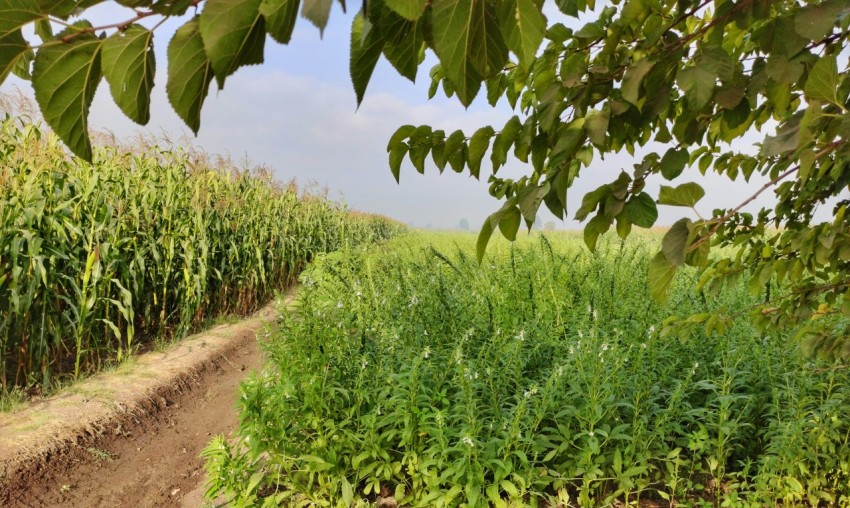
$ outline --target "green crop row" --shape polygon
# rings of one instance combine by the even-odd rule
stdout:
[[[142,344],[181,337],[218,315],[251,313],[287,285],[314,256],[348,245],[385,239],[401,231],[401,225],[383,218],[351,213],[320,195],[300,194],[294,185],[278,186],[266,175],[239,171],[225,164],[216,165],[182,150],[143,149],[132,153],[112,148],[98,149],[93,166],[68,156],[54,136],[43,132],[36,126],[8,116],[0,125],[0,383],[4,387],[39,383],[49,387],[59,375],[78,375],[125,358]]]
[[[798,354],[786,337],[760,335],[750,323],[746,311],[756,300],[742,283],[713,294],[693,293],[695,273],[680,273],[666,309],[653,304],[646,285],[646,268],[660,238],[650,235],[624,243],[607,239],[595,254],[588,252],[578,237],[539,236],[492,246],[482,265],[475,263],[472,236],[426,237],[409,235],[379,247],[323,256],[302,274],[296,315],[286,320],[268,348],[272,366],[242,385],[240,441],[234,445],[218,437],[205,451],[212,495],[229,494],[235,506],[370,506],[380,496],[393,496],[400,506],[549,506],[733,506],[816,505],[847,506],[850,501],[850,371],[821,366]],[[682,341],[661,334],[665,317],[709,312],[721,306],[743,311],[723,332],[705,334],[702,328]]]

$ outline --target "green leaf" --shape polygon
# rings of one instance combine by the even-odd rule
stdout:
[[[686,100],[691,109],[696,112],[702,109],[712,97],[716,82],[717,76],[713,70],[706,66],[695,66],[683,70],[678,73],[677,80],[678,83],[685,93]]]
[[[841,0],[828,0],[815,5],[808,5],[798,10],[794,17],[794,27],[796,32],[802,36],[812,41],[820,41],[833,31],[837,19],[843,8],[846,8],[846,3]]]
[[[643,79],[655,65],[650,59],[644,59],[628,66],[622,81],[621,92],[624,99],[637,107],[640,97],[640,89]]]
[[[495,137],[493,144],[491,155],[491,159],[494,175],[499,168],[507,162],[507,154],[511,146],[514,142],[519,132],[522,125],[518,116],[514,115],[505,125],[499,133]]]
[[[518,207],[512,206],[504,211],[498,225],[500,231],[504,237],[511,241],[515,241],[516,237],[521,221],[521,213]]]
[[[403,141],[411,136],[415,132],[417,128],[412,125],[403,125],[397,129],[390,139],[387,146],[387,152],[400,145],[404,145]]]
[[[288,44],[291,38],[297,18],[300,0],[262,0],[259,9],[260,14],[265,18],[265,28],[268,34],[276,41],[283,44]]]
[[[499,15],[504,39],[509,49],[517,55],[520,65],[524,68],[529,68],[534,61],[539,47],[543,40],[546,30],[547,22],[541,11],[540,4],[534,0],[504,0]]]
[[[361,104],[369,81],[383,49],[384,42],[378,30],[365,18],[361,12],[354,17],[351,30],[350,55],[350,74],[357,98],[357,105]]]
[[[303,0],[301,15],[316,26],[320,31],[320,36],[323,36],[323,32],[328,22],[332,5],[332,0]]]
[[[467,148],[465,135],[462,131],[456,130],[446,139],[444,155],[454,171],[459,173],[462,171],[467,159]]]
[[[490,217],[488,217],[483,224],[477,239],[476,248],[476,255],[478,263],[481,263],[488,244],[494,230]]]
[[[656,204],[650,195],[646,192],[642,192],[634,195],[626,202],[623,212],[630,222],[638,227],[649,228],[653,226],[658,217],[658,212]]]
[[[209,85],[213,78],[213,73],[210,62],[205,53],[203,43],[199,29],[199,20],[197,16],[178,29],[169,43],[168,50],[168,78],[166,88],[169,101],[177,114],[196,135],[200,127],[200,114],[203,103],[208,93]]]
[[[440,60],[447,79],[451,81],[460,100],[466,107],[471,103],[478,91],[483,80],[501,71],[507,60],[507,51],[498,26],[498,22],[492,11],[492,6],[485,0],[434,0],[432,4],[432,25],[434,48]]]
[[[518,200],[519,209],[528,226],[533,224],[536,218],[538,210],[546,195],[549,193],[550,187],[547,182],[542,185],[531,185],[520,190],[517,196]]]
[[[667,260],[673,265],[678,267],[683,265],[685,261],[686,250],[688,246],[688,240],[690,233],[690,227],[692,223],[690,219],[684,218],[677,221],[664,236],[662,242],[662,252]]]
[[[389,150],[389,163],[391,171],[398,184],[400,179],[400,170],[401,164],[409,149],[407,144],[402,143],[394,146]]]
[[[649,264],[647,281],[652,299],[659,304],[664,304],[667,300],[670,287],[677,269],[673,264],[668,261],[663,252],[658,252],[653,258]]]
[[[582,204],[576,213],[575,219],[582,222],[592,211],[596,209],[599,203],[611,195],[611,189],[609,185],[605,184],[590,192],[585,195],[582,200]]]
[[[830,55],[819,59],[812,68],[809,73],[805,84],[804,91],[807,100],[822,100],[837,103],[837,93],[838,79],[836,55]]]
[[[150,120],[150,94],[154,85],[155,59],[152,42],[154,33],[140,25],[135,24],[122,31],[116,32],[104,41],[102,51],[102,66],[104,77],[109,84],[112,95],[120,109],[134,122],[144,125]]]
[[[599,39],[605,37],[605,30],[596,22],[586,24],[573,35],[577,38],[584,39]]]
[[[88,113],[101,77],[100,53],[102,41],[89,31],[76,36],[67,43],[42,47],[36,54],[33,71],[33,85],[36,99],[46,122],[76,155],[86,160],[91,161],[92,152],[88,131]],[[60,38],[92,26],[88,22],[80,21],[59,34]]]
[[[723,81],[731,81],[734,75],[736,63],[721,46],[709,46],[702,49],[699,55],[696,59],[696,66],[707,68]]]
[[[41,8],[36,0],[7,0],[0,3],[0,39],[13,33],[19,32],[22,27],[36,20],[46,17],[46,15]]]
[[[600,214],[593,217],[585,226],[583,235],[585,243],[591,251],[595,251],[596,246],[599,236],[605,233],[609,230],[612,223],[611,219],[608,218],[601,214]]]
[[[424,21],[408,21],[390,11],[386,11],[381,17],[380,32],[384,34],[389,34],[390,39],[386,40],[383,49],[383,54],[394,68],[403,76],[414,83],[419,65],[424,55],[425,42]]]
[[[259,10],[261,0],[206,0],[203,10],[200,15],[200,31],[206,52],[218,83],[219,89],[223,88],[226,77],[232,74],[241,66],[262,63],[265,39],[265,21]]]
[[[471,137],[469,143],[469,153],[467,162],[470,172],[475,178],[479,178],[481,162],[486,151],[489,146],[489,143],[494,134],[494,129],[490,126],[486,126],[477,130]]]
[[[672,180],[679,176],[689,162],[689,155],[686,149],[681,149],[669,148],[662,158],[660,164],[662,176],[668,180]]]
[[[428,0],[384,0],[384,3],[391,9],[407,20],[414,21],[421,17],[428,3]]]
[[[19,30],[4,35],[0,36],[0,84],[4,81],[10,72],[20,65],[22,60],[26,60],[33,52]]]
[[[675,188],[661,185],[659,196],[658,203],[664,205],[692,207],[704,196],[705,192],[697,183],[690,182],[679,185]]]
[[[600,147],[604,146],[610,117],[610,109],[606,107],[600,111],[592,110],[587,113],[584,126],[587,132],[588,137],[593,144]]]

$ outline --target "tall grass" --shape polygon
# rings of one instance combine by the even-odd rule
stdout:
[[[0,125],[0,384],[4,386],[40,383],[48,388],[64,372],[76,376],[130,355],[141,343],[182,337],[216,315],[250,313],[287,285],[316,254],[345,246],[388,238],[401,230],[399,225],[383,218],[355,214],[317,194],[300,194],[294,185],[278,186],[267,174],[244,171],[179,148],[165,150],[152,147],[128,152],[115,147],[98,148],[92,165],[68,156],[55,136],[9,115]]]
[[[243,385],[241,440],[235,448],[217,438],[206,451],[212,493],[234,495],[234,505],[365,506],[391,493],[402,506],[642,506],[646,505],[727,506],[819,505],[846,506],[850,503],[850,371],[826,369],[798,354],[783,336],[760,336],[745,317],[725,331],[708,335],[699,330],[684,341],[660,335],[662,321],[671,313],[696,314],[721,307],[747,309],[755,300],[743,284],[729,287],[716,296],[693,292],[692,273],[682,272],[666,309],[651,303],[645,281],[646,266],[657,245],[655,236],[629,242],[607,241],[592,255],[578,238],[538,237],[492,248],[481,267],[475,261],[472,237],[407,236],[374,250],[325,255],[303,273],[297,315],[283,323],[279,337],[268,346],[273,367]]]

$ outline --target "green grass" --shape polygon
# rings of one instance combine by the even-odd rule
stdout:
[[[608,239],[594,255],[574,235],[531,236],[512,245],[502,242],[492,246],[481,266],[474,261],[474,236],[416,234],[374,249],[356,249],[319,257],[301,276],[302,287],[296,302],[298,312],[285,321],[268,349],[272,367],[243,384],[240,441],[234,448],[219,437],[205,451],[212,495],[228,493],[237,505],[347,506],[368,504],[389,491],[404,506],[602,506],[651,500],[698,506],[748,506],[850,503],[850,387],[848,370],[824,369],[800,355],[786,336],[759,335],[746,318],[734,321],[724,333],[695,333],[683,341],[661,335],[662,322],[672,313],[687,315],[724,307],[746,309],[756,301],[742,283],[711,296],[693,291],[695,273],[680,273],[667,307],[657,307],[648,296],[644,273],[658,238],[649,233],[626,243]]]

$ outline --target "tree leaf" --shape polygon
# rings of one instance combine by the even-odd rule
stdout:
[[[500,132],[496,134],[493,144],[491,155],[491,160],[494,174],[497,172],[498,168],[505,164],[507,160],[507,154],[511,146],[514,142],[519,132],[522,125],[518,116],[514,115],[505,125]]]
[[[362,102],[366,88],[383,49],[384,42],[378,30],[365,18],[361,12],[355,16],[352,24],[350,48],[350,75],[356,95],[358,107]]]
[[[199,20],[197,15],[178,29],[169,43],[168,50],[168,78],[166,88],[169,101],[177,114],[196,135],[200,127],[200,114],[203,103],[208,93],[209,85],[213,78],[213,73],[211,64],[205,53],[203,42],[199,29]]]
[[[22,27],[36,20],[47,17],[36,0],[7,0],[0,3],[0,38],[3,38],[15,32],[19,32]]]
[[[660,164],[661,172],[663,177],[668,180],[672,180],[679,176],[689,162],[689,155],[687,150],[683,148],[679,149],[669,148],[662,158]]]
[[[411,21],[419,19],[422,15],[429,0],[384,0],[385,5],[404,18]]]
[[[150,94],[154,85],[155,59],[152,42],[154,33],[140,25],[135,24],[122,31],[116,32],[104,41],[102,51],[102,66],[104,77],[109,84],[112,95],[120,109],[134,122],[144,125],[150,120]]]
[[[466,161],[465,151],[466,152],[465,134],[460,130],[456,130],[450,134],[445,143],[444,156],[455,172],[461,172]]]
[[[796,32],[802,36],[812,41],[819,41],[832,32],[838,16],[841,12],[843,7],[842,3],[846,9],[846,3],[839,0],[828,0],[815,5],[808,5],[802,8],[798,9],[794,17],[794,27]]]
[[[685,261],[685,257],[690,231],[691,219],[683,218],[674,223],[664,236],[662,240],[662,252],[667,260],[673,265],[678,267],[683,265]]]
[[[646,192],[642,192],[629,198],[624,207],[623,212],[630,222],[638,227],[649,228],[654,225],[658,217],[658,212],[656,204],[650,195]]]
[[[0,36],[0,84],[4,81],[10,72],[14,70],[20,63],[22,59],[26,59],[28,55],[32,56],[32,51],[29,45],[23,37],[20,30],[18,30],[4,35]]]
[[[696,112],[702,109],[712,97],[716,82],[717,76],[715,72],[706,66],[697,66],[684,69],[677,74],[677,81],[679,85],[685,93],[686,100],[691,109]]]
[[[692,182],[679,185],[675,188],[661,185],[659,196],[658,203],[664,205],[692,207],[704,196],[705,192],[701,186]]]
[[[296,21],[300,4],[300,0],[262,0],[259,9],[260,14],[265,18],[265,29],[270,36],[279,43],[286,44],[290,42]]]
[[[212,66],[219,88],[223,88],[226,77],[232,74],[241,66],[264,63],[263,57],[265,38],[265,21],[259,10],[261,0],[206,0],[203,10],[200,15],[200,30],[206,54]]]
[[[389,149],[389,165],[392,173],[398,184],[400,180],[400,170],[401,164],[409,149],[407,144],[401,143]]]
[[[838,80],[836,55],[830,55],[818,59],[810,71],[804,87],[804,92],[807,100],[822,100],[837,103],[837,92]]]
[[[440,59],[446,78],[451,81],[460,100],[466,107],[470,104],[477,93],[484,78],[494,75],[501,70],[507,60],[507,50],[498,27],[498,23],[492,12],[492,7],[484,0],[434,0],[432,4],[432,26],[434,49]]]
[[[522,67],[528,69],[534,61],[539,47],[543,40],[546,31],[547,23],[539,4],[533,0],[504,0],[499,14],[503,36],[508,48],[516,54]]]
[[[91,162],[92,152],[88,131],[88,113],[101,77],[101,41],[92,33],[86,32],[77,35],[67,43],[42,47],[35,56],[32,82],[36,99],[46,122],[76,155]],[[88,22],[80,21],[59,34],[60,38],[85,28],[92,28]]]
[[[547,194],[549,193],[550,187],[547,182],[542,185],[530,185],[520,190],[517,196],[518,200],[519,209],[526,222],[529,226],[534,223],[540,206]]]
[[[332,5],[332,0],[304,0],[303,2],[301,15],[315,25],[320,31],[320,36],[323,36],[323,32],[328,22]]]
[[[669,293],[670,287],[677,269],[673,264],[668,261],[663,252],[658,252],[651,261],[648,268],[648,275],[647,280],[651,297],[656,303],[661,304],[666,303]]]
[[[604,146],[610,117],[610,109],[605,107],[600,111],[596,110],[592,110],[587,113],[584,126],[590,140],[593,144],[599,147]]]
[[[621,92],[624,99],[633,105],[638,106],[638,102],[641,96],[640,89],[643,79],[655,65],[650,59],[644,59],[628,66],[624,75],[621,87]]]
[[[517,206],[514,205],[502,210],[498,225],[500,231],[504,237],[511,241],[515,241],[516,237],[521,221],[521,212]]]
[[[383,53],[392,66],[403,76],[414,83],[420,62],[424,56],[425,40],[424,21],[408,21],[391,11],[387,10],[381,15],[380,34],[396,34],[385,40]]]
[[[494,134],[494,129],[490,126],[486,126],[477,130],[471,137],[469,143],[469,154],[467,162],[470,172],[475,178],[479,178],[481,162],[486,151],[489,146],[490,140]]]
[[[478,236],[476,244],[476,255],[478,263],[481,263],[488,244],[494,230],[490,216],[484,222]]]
[[[609,230],[612,223],[611,219],[608,218],[601,214],[598,214],[591,219],[585,226],[583,235],[585,243],[591,251],[595,251],[596,246],[599,236],[605,233]]]

